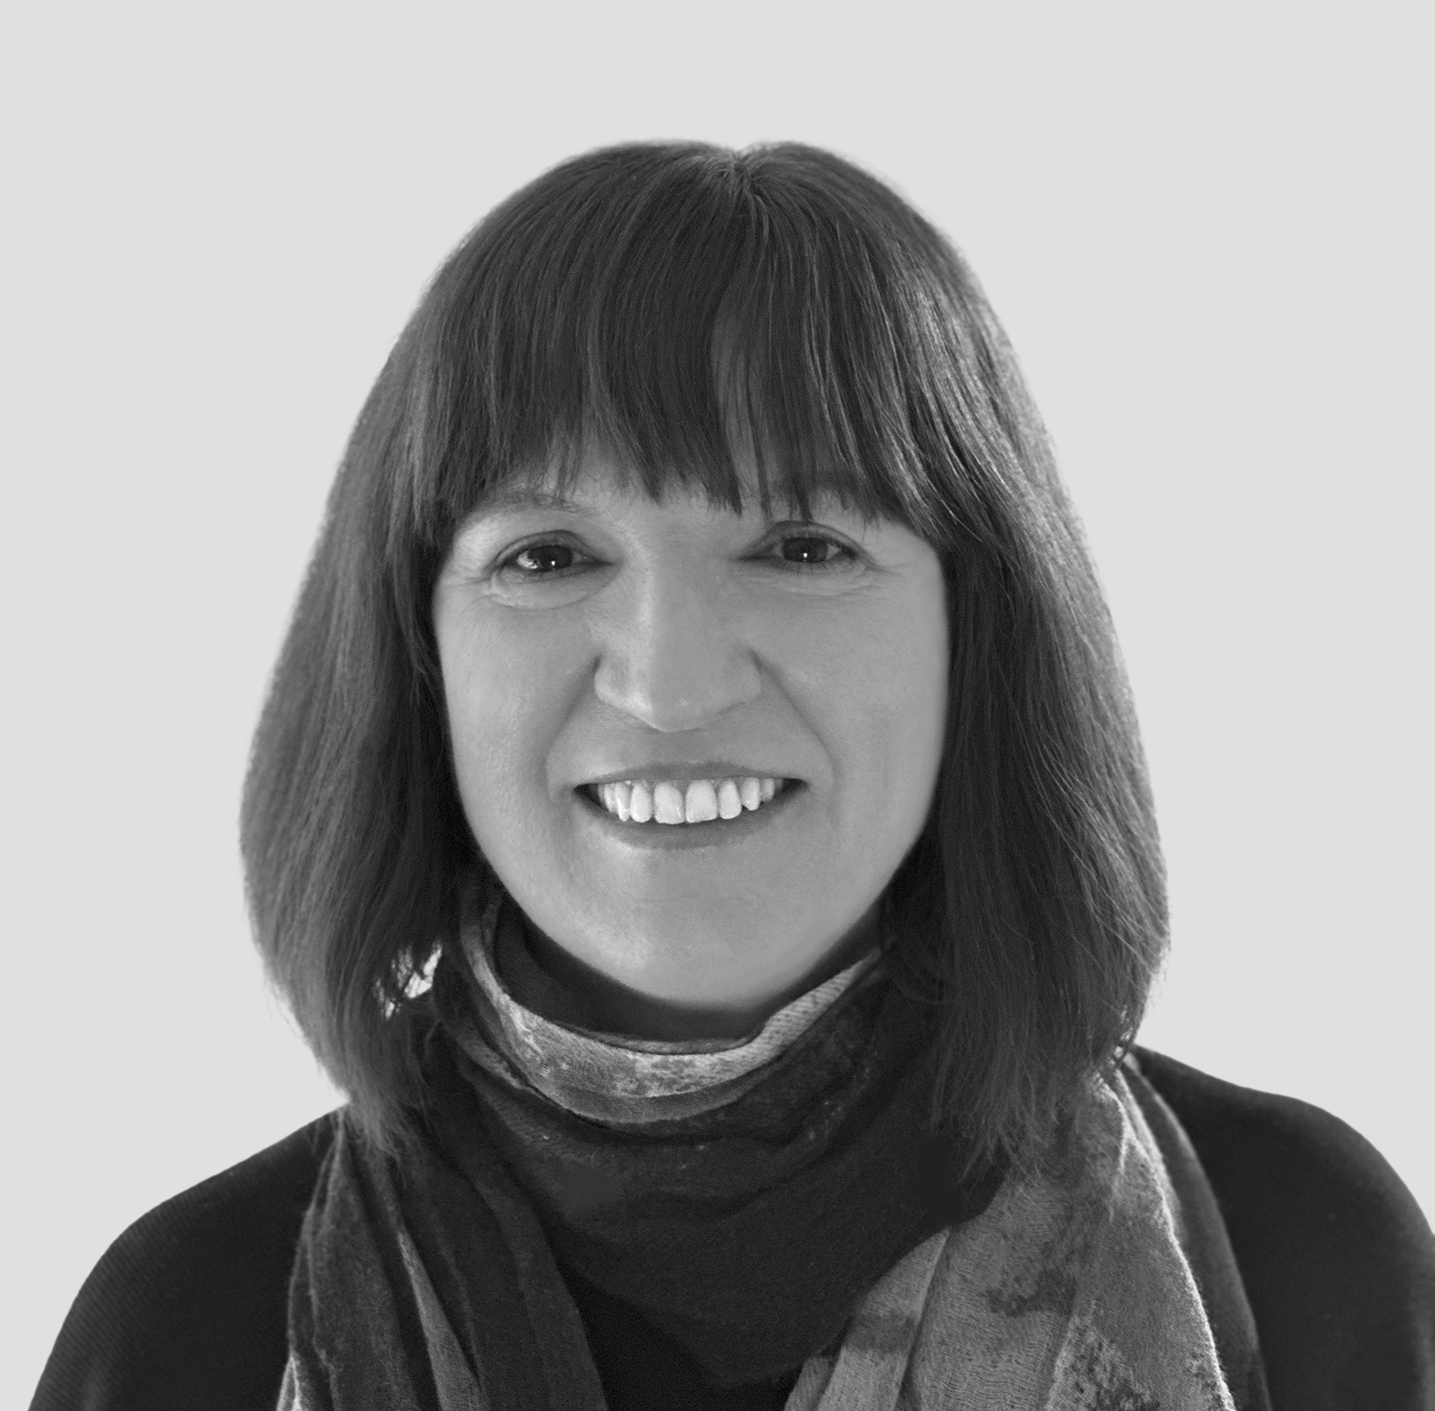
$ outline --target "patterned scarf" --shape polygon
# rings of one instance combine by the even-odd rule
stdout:
[[[504,981],[528,962],[510,920],[493,910],[465,930],[463,963],[439,964],[425,1070],[436,1098],[423,1147],[395,1164],[342,1129],[326,1158],[298,1249],[290,1290],[290,1351],[280,1411],[457,1411],[604,1411],[604,1391],[571,1288],[594,1289],[688,1354],[715,1388],[778,1379],[792,1411],[957,1407],[1266,1411],[1253,1324],[1208,1184],[1174,1117],[1131,1064],[1095,1087],[1041,1171],[1022,1180],[993,1169],[958,1184],[959,1135],[925,1136],[927,1021],[890,983],[876,951],[777,1013],[741,1044],[655,1044],[552,1023],[520,1004]]]

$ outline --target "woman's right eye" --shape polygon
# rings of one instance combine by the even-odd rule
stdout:
[[[543,541],[526,545],[505,557],[499,565],[500,569],[514,571],[518,576],[531,578],[556,576],[574,567],[581,555],[570,545],[556,541]]]

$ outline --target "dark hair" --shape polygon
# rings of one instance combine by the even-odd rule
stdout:
[[[561,163],[494,209],[443,263],[382,371],[349,441],[256,737],[243,803],[242,844],[258,946],[311,1044],[373,1139],[401,1146],[422,1093],[412,1029],[426,1011],[418,978],[457,922],[459,879],[475,869],[492,885],[457,801],[430,610],[433,585],[456,524],[506,478],[546,465],[567,479],[584,444],[601,443],[656,497],[672,480],[703,487],[716,503],[741,505],[735,454],[756,456],[763,502],[779,495],[802,509],[815,486],[833,489],[848,505],[907,524],[940,553],[953,643],[945,755],[930,819],[883,898],[904,984],[940,1004],[933,1119],[955,1115],[982,1154],[1002,1151],[1022,1161],[1042,1145],[1085,1083],[1131,1043],[1166,942],[1164,875],[1142,752],[1119,652],[1092,563],[1009,345],[972,275],[944,237],[882,182],[829,152],[789,143],[733,151],[694,142],[613,146]]]

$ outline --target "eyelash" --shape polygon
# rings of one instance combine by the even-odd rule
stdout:
[[[855,550],[834,536],[818,531],[811,530],[803,532],[784,532],[773,544],[774,549],[792,541],[826,544],[834,551],[830,558],[820,563],[805,563],[787,560],[779,560],[783,567],[801,572],[823,572],[856,561],[859,556]],[[531,551],[548,548],[566,549],[577,555],[583,555],[581,550],[559,538],[540,538],[519,547],[503,557],[497,565],[497,572],[516,572],[520,577],[532,580],[565,577],[583,565],[574,563],[564,568],[545,571],[525,570],[519,567],[518,560]]]

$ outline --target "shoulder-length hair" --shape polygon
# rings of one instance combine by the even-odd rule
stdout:
[[[1010,347],[973,276],[946,238],[881,181],[826,151],[791,143],[733,151],[696,142],[613,146],[561,163],[494,209],[441,266],[378,378],[349,442],[255,739],[242,810],[242,843],[254,929],[269,972],[366,1133],[391,1149],[402,1147],[424,1095],[414,1041],[424,970],[457,923],[460,879],[475,870],[494,887],[457,802],[429,604],[455,526],[506,478],[541,466],[571,476],[581,445],[606,445],[654,497],[673,481],[704,487],[715,504],[741,505],[738,453],[757,456],[760,494],[799,506],[820,486],[861,510],[904,523],[936,548],[944,570],[952,648],[944,760],[927,826],[883,896],[903,984],[938,1005],[933,1121],[955,1117],[980,1154],[1029,1159],[1081,1092],[1133,1039],[1166,939],[1164,874],[1139,735],[1107,608],[1079,527]]]

